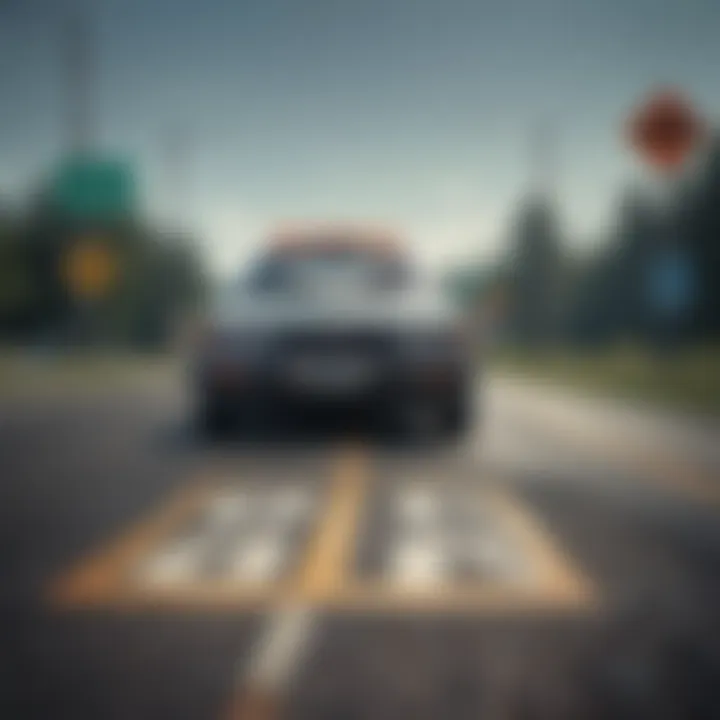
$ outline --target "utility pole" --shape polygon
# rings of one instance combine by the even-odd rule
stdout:
[[[557,169],[556,135],[551,125],[546,122],[538,124],[530,134],[529,151],[530,190],[535,195],[549,199],[555,192]]]
[[[92,148],[95,142],[94,89],[96,77],[96,53],[93,23],[86,6],[82,0],[76,0],[69,5],[65,19],[66,66],[67,76],[67,116],[68,148],[72,153],[83,154]]]
[[[190,219],[190,151],[190,142],[186,133],[178,130],[170,130],[162,138],[162,151],[165,180],[166,206],[167,220],[170,226],[186,229]]]
[[[67,158],[86,158],[93,150],[96,142],[94,96],[96,76],[96,53],[94,27],[86,0],[65,0],[61,6],[60,29],[64,52],[66,103],[66,143],[65,154]],[[102,333],[102,321],[96,296],[79,293],[74,289],[74,307],[72,313],[75,341],[83,345],[96,345]],[[75,248],[73,256],[76,265],[92,264],[87,255],[90,251]],[[99,268],[89,271],[86,267],[80,275],[86,282]],[[82,248],[75,237],[72,241],[74,247]],[[86,253],[78,259],[77,253]],[[79,231],[75,227],[73,235]]]
[[[559,323],[560,301],[560,287],[561,247],[555,220],[556,188],[556,153],[554,128],[546,121],[537,123],[529,132],[528,155],[528,193],[520,214],[519,222],[515,232],[514,281],[514,321],[520,340],[531,345],[552,341]]]

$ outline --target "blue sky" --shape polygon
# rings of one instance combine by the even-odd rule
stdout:
[[[161,218],[177,212],[200,232],[214,267],[222,272],[236,266],[275,220],[290,217],[372,218],[406,229],[419,254],[435,263],[497,252],[516,203],[529,185],[528,136],[541,121],[553,126],[557,148],[556,192],[566,233],[578,243],[601,231],[624,184],[644,174],[622,145],[621,125],[629,109],[657,83],[678,83],[710,118],[719,113],[720,5],[716,0],[368,0],[99,0],[89,3],[98,21],[99,57],[97,99],[98,146],[136,160],[149,212]],[[60,3],[47,0],[0,0],[0,193],[22,193],[61,154],[66,135],[58,20]],[[181,196],[164,161],[167,136],[177,133],[186,136],[188,180]]]

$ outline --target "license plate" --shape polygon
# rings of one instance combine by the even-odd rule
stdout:
[[[367,384],[372,378],[372,367],[366,360],[357,358],[309,358],[298,360],[292,367],[291,376],[294,383],[307,389],[323,391],[343,391],[354,390]]]

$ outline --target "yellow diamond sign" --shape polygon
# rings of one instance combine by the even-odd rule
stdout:
[[[87,299],[94,299],[107,293],[115,280],[117,275],[117,261],[116,254],[106,241],[98,238],[89,238],[78,241],[70,247],[63,259],[63,276],[71,293],[76,296]]]

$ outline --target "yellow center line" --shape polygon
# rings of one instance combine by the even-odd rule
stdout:
[[[296,576],[292,578],[286,593],[277,605],[266,633],[268,637],[262,637],[228,705],[221,715],[221,720],[278,720],[283,714],[286,685],[295,672],[313,638],[297,633],[292,626],[298,616],[305,612],[315,615],[315,610],[341,594],[350,581],[348,570],[355,546],[360,512],[363,507],[367,481],[366,454],[359,446],[344,448],[340,451],[332,478],[328,497],[316,531],[310,541],[302,563]],[[297,637],[284,638],[288,634]]]
[[[466,611],[483,614],[581,610],[595,609],[599,599],[592,583],[582,574],[531,510],[497,481],[476,486],[479,501],[485,502],[515,545],[528,568],[520,569],[518,577],[489,577],[464,587],[437,587],[429,591],[399,586],[385,579],[363,580],[355,576],[354,553],[359,541],[360,526],[371,481],[368,450],[358,445],[344,446],[337,455],[315,528],[301,557],[298,570],[279,584],[240,585],[231,581],[195,582],[172,588],[139,589],[128,581],[128,573],[168,538],[181,523],[194,515],[221,485],[203,481],[184,486],[177,496],[114,542],[61,577],[51,588],[51,602],[64,607],[98,605],[114,607],[157,606],[167,609],[253,607],[273,611],[270,637],[276,637],[260,655],[265,654],[264,673],[244,676],[223,717],[235,720],[266,720],[277,717],[282,704],[284,680],[270,686],[266,678],[291,674],[303,656],[307,642],[290,620],[303,609],[313,616],[322,609],[379,612],[431,612]]]
[[[371,482],[367,451],[355,446],[345,446],[337,456],[315,528],[300,555],[298,570],[271,583],[256,583],[225,577],[202,581],[197,578],[166,586],[149,586],[132,582],[132,572],[184,522],[198,513],[218,489],[227,486],[204,482],[190,484],[151,516],[53,582],[50,589],[50,604],[59,607],[105,606],[122,610],[140,609],[187,610],[251,609],[280,610],[303,605],[340,610],[399,611],[467,610],[480,613],[521,612],[544,609],[592,608],[595,592],[534,513],[498,482],[477,487],[478,497],[469,501],[487,504],[528,567],[517,572],[528,577],[518,582],[511,576],[488,577],[466,585],[426,588],[398,585],[388,578],[357,578],[353,557],[359,541],[361,517]]]
[[[224,607],[261,608],[305,601],[312,603],[335,596],[347,582],[348,562],[354,546],[358,514],[364,503],[366,472],[363,451],[358,447],[345,446],[337,457],[327,497],[318,516],[317,528],[300,558],[300,571],[273,584],[236,581],[231,578],[219,578],[204,582],[184,582],[167,586],[144,586],[131,582],[130,574],[185,522],[198,514],[215,492],[229,485],[215,483],[210,476],[189,484],[143,519],[124,530],[120,537],[106,544],[51,582],[48,594],[49,604],[58,608],[106,606],[122,609],[216,609]]]
[[[367,481],[367,456],[359,446],[345,448],[339,455],[327,504],[315,534],[311,540],[303,563],[293,585],[294,595],[306,601],[315,602],[327,601],[339,594],[348,582],[348,568],[356,539],[360,513],[364,505]]]
[[[519,568],[516,576],[486,578],[461,586],[414,587],[398,585],[385,579],[362,580],[349,578],[342,591],[323,598],[325,606],[337,610],[351,610],[365,612],[414,613],[461,612],[508,615],[547,612],[591,611],[597,608],[600,598],[593,583],[579,570],[539,519],[511,492],[495,483],[477,488],[478,498],[490,508],[494,517],[500,519],[502,528],[509,531],[508,540],[517,550],[526,568]]]

